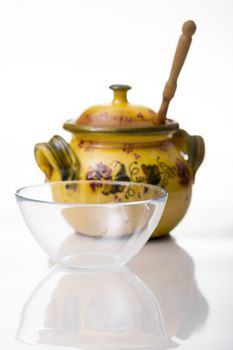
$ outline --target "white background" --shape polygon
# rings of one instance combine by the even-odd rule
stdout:
[[[174,231],[175,235],[208,235],[210,231],[220,237],[233,234],[233,207],[232,203],[233,149],[232,143],[233,117],[232,97],[233,91],[233,2],[229,0],[162,0],[81,0],[0,0],[0,174],[1,180],[0,229],[0,260],[3,273],[1,291],[3,296],[15,295],[8,303],[19,311],[25,299],[44,274],[33,276],[34,261],[40,262],[44,267],[47,263],[43,254],[29,235],[15,204],[14,191],[21,186],[44,182],[44,177],[34,161],[33,148],[35,143],[45,141],[55,134],[59,134],[69,140],[71,136],[61,128],[65,120],[78,117],[84,109],[93,104],[110,102],[113,94],[107,87],[114,83],[124,83],[133,86],[128,98],[131,103],[142,104],[157,110],[160,106],[163,87],[168,77],[172,60],[183,22],[191,18],[196,22],[197,28],[189,53],[179,79],[177,91],[169,109],[169,117],[177,120],[189,133],[202,135],[206,143],[206,159],[197,174],[191,206],[183,221]],[[14,318],[5,316],[4,321],[11,337],[19,319],[15,314]],[[30,284],[27,276],[16,273],[12,282],[10,273],[14,274],[18,263],[30,274]]]
[[[185,219],[188,225],[197,214],[197,219],[215,220],[217,231],[224,225],[232,228],[233,224],[231,199],[233,192],[231,183],[233,166],[232,128],[233,110],[232,104],[233,84],[233,2],[229,0],[197,0],[193,1],[169,0],[158,1],[154,0],[82,0],[17,0],[0,0],[0,103],[1,133],[0,137],[1,163],[1,199],[4,204],[1,219],[7,218],[6,223],[15,216],[14,190],[21,186],[43,182],[44,178],[34,161],[33,148],[35,143],[45,141],[55,134],[59,134],[69,140],[71,136],[61,128],[65,120],[78,117],[84,109],[95,103],[110,103],[113,94],[107,87],[114,83],[126,83],[133,87],[129,94],[130,103],[142,104],[158,110],[161,100],[162,91],[169,74],[171,63],[183,22],[191,18],[196,22],[197,28],[189,53],[178,82],[177,92],[171,104],[168,115],[179,121],[180,126],[192,134],[201,134],[206,142],[206,160],[197,175],[192,205]]]

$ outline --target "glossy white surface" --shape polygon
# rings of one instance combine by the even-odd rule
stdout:
[[[137,330],[141,327],[150,331],[154,327],[154,335],[150,339],[152,345],[149,349],[165,349],[174,344],[181,349],[195,349],[199,348],[231,350],[233,346],[232,326],[233,322],[233,285],[232,281],[233,259],[233,240],[230,232],[214,233],[214,231],[207,233],[189,231],[184,234],[179,232],[173,234],[173,238],[149,242],[130,264],[130,273],[122,279],[122,272],[114,277],[85,277],[75,276],[75,270],[66,274],[56,269],[49,272],[53,282],[48,275],[49,263],[26,231],[23,224],[19,222],[17,245],[12,243],[11,239],[15,232],[9,231],[1,248],[1,263],[0,268],[2,277],[0,307],[0,340],[5,349],[53,349],[53,346],[29,345],[18,342],[14,338],[19,327],[22,315],[23,305],[34,297],[29,298],[37,287],[35,302],[29,302],[29,309],[27,321],[23,331],[32,330],[38,325],[56,325],[67,328],[78,327],[77,318],[82,321],[88,316],[90,325],[101,328],[101,332],[121,324],[122,320],[132,328],[136,325]],[[66,337],[61,341],[78,349],[99,349],[96,342],[85,348],[85,340],[88,344],[87,332],[81,342],[79,337]],[[95,284],[97,293],[95,306],[84,309],[95,292]],[[59,342],[63,335],[58,336],[59,332],[47,338],[46,342]],[[22,244],[26,244],[28,250],[23,257],[19,253],[21,235]],[[81,319],[78,314],[77,299],[83,306]],[[114,306],[117,300],[124,306],[121,313]],[[131,345],[136,348],[137,339],[135,335]],[[135,280],[134,273],[141,279],[142,283]],[[70,349],[72,348],[63,346],[58,349]],[[107,299],[102,298],[103,289]],[[64,312],[57,313],[60,306]],[[156,306],[153,311],[150,303]],[[11,248],[12,255],[6,250]],[[141,310],[134,314],[132,310]],[[122,319],[123,310],[126,316]],[[89,315],[84,313],[88,309]],[[12,228],[16,223],[11,223]],[[147,349],[144,345],[141,349]],[[139,297],[141,292],[141,302]]]

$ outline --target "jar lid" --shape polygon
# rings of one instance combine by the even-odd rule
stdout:
[[[127,99],[127,91],[132,88],[128,85],[115,84],[110,86],[114,94],[112,103],[108,105],[95,105],[85,110],[78,119],[68,121],[64,124],[64,128],[72,132],[81,131],[113,132],[127,132],[132,131],[137,132],[141,131],[145,132],[146,131],[150,132],[155,129],[163,129],[167,131],[171,129],[178,129],[178,124],[168,119],[166,120],[165,124],[161,125],[158,124],[157,113],[150,108],[144,106],[130,105]]]

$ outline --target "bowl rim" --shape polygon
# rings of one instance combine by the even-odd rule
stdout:
[[[168,192],[162,187],[158,185],[149,184],[147,183],[128,181],[101,180],[67,180],[69,181],[64,181],[46,182],[41,184],[37,184],[25,186],[21,187],[15,191],[15,196],[17,200],[37,203],[44,204],[58,205],[70,207],[111,207],[129,205],[139,205],[154,202],[166,201],[168,196]],[[25,190],[32,188],[57,185],[63,185],[74,184],[77,183],[96,183],[109,185],[107,184],[113,184],[127,186],[141,186],[143,185],[149,188],[158,190],[158,193],[153,197],[149,199],[143,200],[123,202],[103,203],[74,203],[60,202],[49,200],[37,199],[26,195],[20,194]]]

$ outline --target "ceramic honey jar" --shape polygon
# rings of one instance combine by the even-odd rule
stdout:
[[[84,180],[90,180],[89,193],[84,195],[91,195],[96,190],[91,181],[100,180],[108,180],[142,182],[159,185],[166,189],[168,193],[167,204],[160,222],[152,236],[157,237],[168,234],[179,222],[185,214],[190,204],[193,183],[198,169],[204,158],[204,142],[202,136],[191,136],[184,130],[180,129],[177,122],[166,117],[169,103],[175,93],[178,76],[188,51],[191,42],[191,38],[196,28],[194,22],[188,20],[183,27],[183,32],[179,40],[169,79],[164,88],[162,103],[158,113],[147,107],[131,105],[128,101],[127,93],[131,86],[119,84],[109,86],[113,91],[113,99],[111,104],[93,106],[84,111],[78,119],[66,121],[63,127],[73,134],[69,144],[60,136],[53,136],[48,142],[35,144],[35,157],[38,165],[45,175],[47,181]],[[112,194],[115,201],[119,201],[120,197],[117,192]],[[128,196],[133,198],[134,194],[129,191]]]

